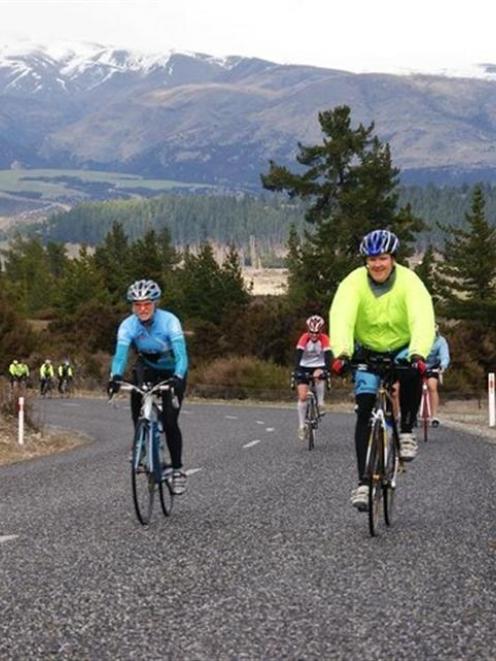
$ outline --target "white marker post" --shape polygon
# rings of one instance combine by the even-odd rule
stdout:
[[[496,413],[495,390],[495,373],[488,373],[488,395],[489,417],[489,426],[493,428],[496,424]]]
[[[24,397],[19,397],[18,404],[18,445],[24,445]]]

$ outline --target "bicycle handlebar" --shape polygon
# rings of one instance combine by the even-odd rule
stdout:
[[[321,369],[322,371],[320,375],[316,376],[312,374],[308,374],[306,377],[309,383],[312,381],[321,380],[330,382],[329,381],[331,375],[330,372],[323,368],[314,368],[317,369]],[[291,375],[290,386],[291,390],[294,390],[296,386],[296,380],[298,375],[298,371],[294,371]]]
[[[133,391],[137,392],[143,396],[156,394],[169,391],[170,391],[173,398],[174,394],[174,388],[170,380],[163,381],[152,386],[151,388],[147,387],[140,387],[133,383],[122,380],[115,383],[119,384],[121,390],[126,391]],[[109,398],[108,402],[112,401],[116,393],[113,393]]]
[[[371,356],[363,360],[351,360],[349,364],[354,369],[358,371],[369,371],[382,373],[390,371],[414,371],[418,368],[408,362],[401,359],[397,362],[392,356]]]

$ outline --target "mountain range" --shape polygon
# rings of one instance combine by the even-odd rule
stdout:
[[[318,112],[343,104],[351,106],[353,122],[374,123],[377,136],[391,145],[393,164],[400,168],[404,182],[458,183],[462,181],[496,180],[496,66],[488,63],[480,66],[477,77],[415,74],[358,73],[300,65],[283,65],[260,59],[234,56],[222,59],[199,53],[164,52],[155,56],[93,44],[70,46],[0,46],[0,169],[15,167],[43,167],[111,170],[188,182],[208,183],[235,189],[255,189],[260,186],[259,173],[267,170],[269,159],[293,165],[298,143],[313,144],[322,140],[317,118]]]

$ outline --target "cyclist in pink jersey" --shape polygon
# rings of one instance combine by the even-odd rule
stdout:
[[[310,375],[317,378],[316,385],[317,398],[320,410],[322,413],[324,405],[325,379],[329,376],[332,355],[329,336],[322,332],[325,323],[322,317],[315,314],[306,320],[307,330],[300,337],[296,345],[294,377],[297,387],[298,398],[297,405],[299,429],[298,427],[298,437],[303,441],[305,437],[305,414],[309,380]]]

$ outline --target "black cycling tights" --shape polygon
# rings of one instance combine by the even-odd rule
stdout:
[[[420,373],[412,371],[401,373],[400,379],[400,404],[401,416],[400,433],[411,433],[415,422],[420,402],[422,390],[422,381]],[[364,393],[356,396],[356,402],[358,406],[355,433],[355,442],[359,479],[360,483],[364,482],[364,474],[367,449],[370,427],[369,428],[370,416],[376,398],[375,394]]]
[[[172,406],[171,398],[168,392],[162,393],[162,406],[163,408],[162,419],[166,440],[170,455],[172,467],[176,469],[182,468],[182,434],[178,422],[181,405],[184,395],[184,389],[180,392],[176,392],[180,405],[177,409]],[[157,383],[171,377],[172,373],[165,372],[152,369],[138,362],[133,369],[133,381],[137,386],[145,382]],[[136,426],[140,413],[142,397],[139,393],[131,392],[131,412],[134,425]]]

